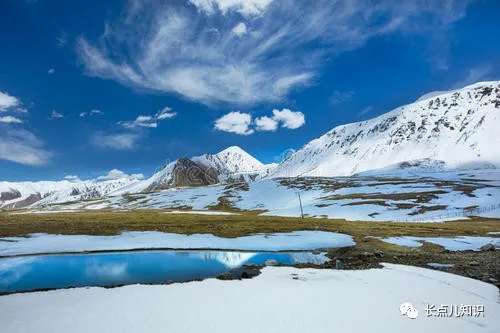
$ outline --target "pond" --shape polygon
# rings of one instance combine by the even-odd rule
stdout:
[[[35,256],[9,257],[0,259],[0,293],[6,293],[39,290],[94,286],[108,287],[133,284],[158,284],[189,281],[213,277],[228,272],[242,271],[247,264],[262,265],[268,260],[273,260],[281,264],[289,265],[302,263],[321,264],[329,260],[324,253],[316,254],[309,252],[245,252],[223,251],[132,251],[124,252],[43,255]]]

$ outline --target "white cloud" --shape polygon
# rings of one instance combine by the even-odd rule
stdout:
[[[356,115],[359,117],[365,116],[366,115],[372,112],[373,108],[373,106],[368,106],[364,108]]]
[[[99,181],[108,180],[114,180],[124,178],[132,178],[139,179],[139,180],[144,178],[144,176],[142,173],[138,174],[134,174],[130,175],[120,170],[116,169],[112,169],[105,175],[97,177],[96,180],[101,180]]]
[[[251,119],[251,115],[246,113],[242,113],[238,111],[234,112],[234,111],[223,116],[215,121],[215,129],[222,131],[234,133],[242,135],[251,135],[254,131],[249,128],[251,124],[252,120]]]
[[[260,15],[266,10],[269,5],[273,0],[188,0],[193,4],[203,11],[208,14],[214,14],[218,10],[225,14],[229,11],[234,10],[245,16],[251,16]]]
[[[242,36],[246,34],[247,32],[247,27],[245,23],[241,22],[240,21],[232,30],[233,34],[237,36]]]
[[[129,150],[135,148],[137,142],[141,136],[136,133],[109,134],[96,133],[91,139],[93,144],[96,146],[103,148],[122,150]]]
[[[0,116],[0,123],[22,123],[24,122],[20,119],[12,116]]]
[[[64,179],[69,181],[76,182],[80,181],[79,177],[75,175],[66,175],[64,178]]]
[[[20,103],[19,99],[15,97],[10,95],[6,92],[1,92],[0,90],[0,112],[5,111],[6,111],[19,105]]]
[[[172,108],[168,107],[165,107],[157,113],[155,117],[156,117],[157,120],[163,120],[172,118],[176,116],[177,114],[176,112],[172,112]]]
[[[354,92],[352,91],[347,91],[343,92],[341,91],[335,90],[332,95],[330,99],[330,104],[331,106],[335,106],[351,101],[354,94]]]
[[[279,125],[284,128],[293,129],[297,129],[305,124],[305,115],[299,111],[293,111],[285,108],[281,110],[273,109],[273,117],[263,116],[259,117],[252,121],[252,116],[247,113],[242,113],[238,111],[229,113],[220,118],[215,121],[215,129],[222,131],[235,133],[242,135],[249,135],[255,132],[252,126],[253,123],[256,131],[276,131]]]
[[[281,123],[281,127],[292,129],[297,129],[305,124],[305,116],[302,112],[298,111],[293,111],[285,108],[280,111],[276,109],[273,110],[273,119],[276,121]]]
[[[123,121],[119,122],[120,125],[125,128],[129,129],[138,128],[136,127],[152,128],[156,128],[158,125],[155,119],[151,116],[140,115],[133,121]]]
[[[131,87],[155,92],[174,93],[189,99],[210,105],[219,102],[242,105],[283,100],[293,90],[310,85],[325,62],[341,54],[363,46],[370,38],[400,32],[406,35],[417,34],[437,35],[446,33],[450,24],[463,17],[468,1],[456,0],[430,2],[426,0],[404,1],[382,1],[375,4],[360,0],[316,0],[313,5],[308,1],[273,0],[190,0],[195,6],[161,5],[143,0],[135,0],[130,3],[119,21],[108,24],[98,41],[92,42],[83,37],[79,38],[77,52],[84,65],[88,75],[114,80]],[[246,24],[253,28],[242,38],[235,38],[233,30],[243,20],[241,15],[245,16]]]
[[[60,35],[56,38],[56,43],[58,47],[59,48],[63,48],[67,43],[68,39],[68,35],[65,31],[61,31]]]
[[[0,159],[27,165],[42,165],[47,163],[52,155],[52,154],[44,149],[42,142],[29,131],[22,129],[14,129],[0,125]]]
[[[59,119],[64,118],[64,115],[54,110],[53,109],[50,115],[50,119]]]
[[[489,65],[481,65],[468,69],[466,74],[463,79],[458,81],[453,87],[453,89],[458,89],[477,82],[486,80],[491,76],[494,71],[493,66]]]
[[[313,77],[313,73],[300,73],[302,74],[286,76],[280,78],[275,82],[274,87],[275,91],[280,95],[284,95],[294,87],[304,86],[308,84]]]
[[[172,108],[168,107],[164,107],[163,109],[157,112],[154,116],[146,115],[140,115],[133,121],[120,121],[118,124],[125,128],[130,129],[143,127],[144,128],[154,128],[158,127],[158,122],[163,120],[170,119],[176,116],[177,114],[176,112],[172,112]]]
[[[91,116],[96,115],[104,115],[104,112],[100,111],[102,110],[95,109],[90,110],[92,111],[86,112],[82,112],[78,115],[81,117]]]
[[[258,118],[255,119],[255,124],[257,132],[258,131],[276,131],[278,127],[278,121],[272,118],[265,116]]]
[[[275,156],[274,159],[276,162],[280,163],[286,160],[287,159],[296,152],[296,150],[292,148],[288,148],[283,151],[278,155]]]
[[[51,75],[55,73],[55,69],[53,68],[52,68],[48,70],[48,74]]]

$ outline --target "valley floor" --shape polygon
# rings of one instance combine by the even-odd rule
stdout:
[[[218,215],[250,211],[266,216],[300,217],[302,210],[306,217],[341,219],[353,221],[394,222],[438,222],[468,218],[474,216],[500,218],[500,171],[496,169],[440,171],[421,171],[412,174],[411,170],[403,169],[386,173],[382,170],[349,177],[303,177],[263,179],[247,183],[233,183],[208,186],[173,188],[147,193],[129,193],[127,188],[97,199],[85,200],[78,196],[50,195],[24,210],[11,213],[16,214],[76,213],[81,211],[118,210],[170,210],[175,212]]]
[[[137,285],[109,289],[99,288],[81,288],[0,296],[0,326],[8,332],[70,332],[111,331],[134,332],[228,332],[362,332],[367,331],[402,332],[495,332],[500,327],[498,293],[500,282],[500,205],[500,173],[492,172],[419,178],[370,175],[347,178],[309,178],[277,179],[193,188],[170,189],[153,193],[120,194],[95,200],[46,204],[22,210],[0,211],[0,256],[29,256],[42,253],[118,251],[130,249],[199,248],[238,250],[287,250],[323,248],[331,260],[316,265],[298,264],[294,267],[264,267],[260,275],[249,280],[233,281],[206,280],[199,282],[155,286]],[[425,308],[429,305],[484,305],[484,316],[426,317]],[[413,320],[399,313],[399,304],[409,301],[419,312],[419,317]],[[305,217],[301,218],[296,192],[301,193]],[[340,261],[343,270],[333,270]]]
[[[330,247],[328,257],[341,260],[345,269],[358,269],[379,267],[381,262],[429,267],[432,263],[452,265],[448,267],[438,266],[434,268],[500,285],[500,263],[497,250],[479,251],[481,245],[492,244],[500,248],[500,219],[477,218],[439,223],[412,223],[346,221],[320,218],[294,218],[257,215],[257,212],[241,212],[237,215],[219,215],[169,214],[156,210],[138,210],[126,212],[101,210],[76,213],[42,214],[12,214],[8,212],[0,213],[0,253],[21,254],[55,252],[71,252],[147,248],[185,248],[192,243],[191,248],[216,248],[220,241],[207,245],[211,236],[226,237],[235,240],[236,247],[218,246],[233,250],[241,249],[242,243],[234,238],[258,234],[297,232],[306,230],[335,232],[348,237],[339,243],[340,248],[330,245],[340,239],[327,240],[323,245],[317,237],[311,237],[316,246],[307,248]],[[102,247],[96,247],[96,242],[83,236],[77,236],[77,242],[68,238],[62,243],[53,235],[119,235],[123,232],[141,232],[145,231],[154,233],[130,237],[125,234],[114,243],[100,243]],[[198,236],[205,234],[203,243],[182,241],[177,235],[175,242],[160,233],[188,234]],[[31,243],[31,238],[16,239],[11,237],[25,237],[35,233],[50,234],[45,238],[38,235]],[[321,265],[326,268],[336,266],[334,260]],[[297,239],[285,249],[296,249]],[[245,246],[253,246],[252,250],[258,250],[251,241]],[[61,244],[69,244],[67,248],[57,248]],[[355,245],[348,244],[351,235]],[[45,239],[45,243],[36,243]]]

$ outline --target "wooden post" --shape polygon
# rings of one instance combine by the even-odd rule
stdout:
[[[300,193],[301,192],[297,192],[298,198],[299,198],[299,202],[301,213],[301,218],[304,218],[304,214],[301,200]]]

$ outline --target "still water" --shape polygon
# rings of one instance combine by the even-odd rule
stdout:
[[[87,254],[66,254],[2,258],[0,260],[0,293],[26,291],[44,289],[55,289],[73,287],[98,286],[115,286],[142,283],[143,284],[157,284],[173,282],[181,282],[212,277],[240,268],[246,264],[263,265],[266,260],[274,260],[281,264],[293,264],[302,263],[321,264],[328,260],[323,254],[314,254],[310,252],[251,252],[211,251],[132,251],[130,252]]]

